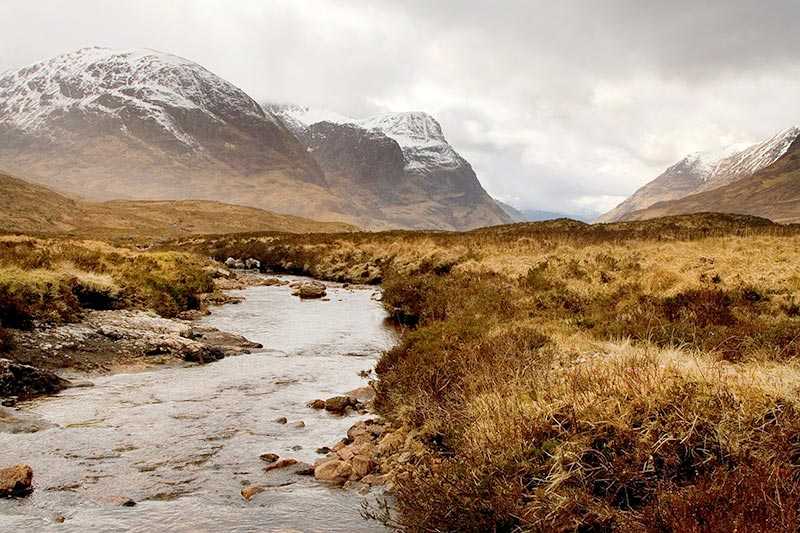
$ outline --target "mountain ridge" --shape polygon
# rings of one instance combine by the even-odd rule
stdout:
[[[439,125],[428,115],[408,114],[405,122],[423,120],[426,129],[404,131],[414,136],[425,133],[428,142],[415,137],[411,143],[393,141],[406,158],[404,172],[381,175],[375,170],[356,179],[346,175],[352,170],[341,164],[328,177],[305,141],[292,133],[299,128],[264,108],[242,90],[198,64],[178,56],[147,49],[116,50],[96,47],[76,50],[0,75],[0,168],[57,191],[95,201],[119,200],[205,200],[231,203],[320,220],[351,223],[372,229],[405,228],[464,229],[506,222],[505,214],[490,201],[470,166],[443,139]],[[358,148],[381,151],[387,147],[371,144],[375,135],[347,138],[356,144],[349,148],[355,159],[370,159],[371,155],[352,151]],[[403,140],[401,124],[383,124],[388,136]],[[366,192],[353,188],[372,180]],[[329,113],[323,118],[341,121],[343,117]]]
[[[722,187],[749,176],[772,164],[785,154],[789,147],[800,135],[800,127],[795,126],[787,128],[768,138],[743,148],[739,145],[732,147],[719,153],[701,152],[690,154],[668,168],[660,175],[640,188],[618,206],[598,218],[597,222],[607,222],[623,220],[633,212],[642,210],[660,202],[670,201]]]
[[[403,226],[421,229],[430,226],[431,217],[443,221],[440,229],[469,229],[480,226],[510,223],[512,218],[484,191],[471,165],[447,141],[437,120],[424,111],[387,113],[360,119],[351,118],[329,111],[319,111],[293,104],[264,103],[265,108],[280,118],[305,143],[324,171],[329,182],[345,187],[347,183],[371,183],[370,193],[350,198],[368,210],[377,206],[391,219],[400,221]],[[423,208],[415,213],[408,207],[416,202]]]
[[[752,175],[735,181],[726,185],[670,201],[656,203],[645,209],[631,213],[629,220],[644,220],[659,217],[681,214],[692,214],[706,212],[720,212],[764,217],[779,223],[800,223],[800,136],[797,136],[778,159],[768,166],[761,169]]]

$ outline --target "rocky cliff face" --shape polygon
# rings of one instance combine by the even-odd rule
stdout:
[[[638,190],[621,204],[598,219],[601,223],[629,219],[633,212],[645,209],[657,203],[675,200],[728,185],[744,178],[751,176],[775,162],[786,153],[789,147],[800,135],[800,127],[793,127],[782,131],[766,140],[745,148],[739,147],[732,147],[719,153],[701,152],[689,155],[669,168],[655,179]]]
[[[471,166],[446,140],[438,122],[426,113],[392,113],[360,120],[352,119],[332,112],[320,111],[294,105],[267,104],[266,108],[278,116],[308,147],[310,153],[321,166],[330,185],[341,193],[351,195],[362,213],[383,214],[386,222],[414,228],[435,227],[446,229],[464,229],[512,222],[512,218],[485,192]]]

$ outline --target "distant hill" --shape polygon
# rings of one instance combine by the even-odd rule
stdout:
[[[598,222],[609,222],[628,219],[633,217],[632,213],[646,209],[655,204],[679,199],[719,188],[749,177],[772,164],[785,154],[790,146],[800,135],[800,127],[793,127],[782,131],[771,137],[749,147],[733,146],[719,153],[709,152],[699,152],[688,155],[641,188],[615,208],[599,217]]]
[[[800,223],[800,136],[792,142],[783,155],[770,165],[745,178],[724,186],[676,200],[656,203],[648,208],[631,213],[627,218],[633,220],[641,220],[679,214],[709,212],[722,212],[757,216],[783,223]]]
[[[0,231],[30,233],[71,233],[96,237],[112,236],[172,237],[197,234],[261,231],[279,231],[296,233],[352,231],[357,228],[349,224],[318,222],[298,217],[277,214],[254,208],[201,200],[165,201],[127,201],[89,202],[68,198],[56,192],[0,172]]]
[[[567,218],[585,222],[589,222],[588,218],[580,215],[546,211],[541,210],[527,209],[521,210],[499,200],[495,200],[498,205],[511,217],[514,222],[532,222],[552,220]]]

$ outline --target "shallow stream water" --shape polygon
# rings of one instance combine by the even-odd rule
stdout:
[[[0,465],[27,463],[34,469],[35,493],[21,500],[0,500],[0,531],[173,531],[177,532],[324,531],[376,531],[379,525],[362,520],[359,507],[364,497],[357,493],[316,483],[312,478],[297,476],[290,485],[273,487],[246,503],[239,493],[244,485],[262,483],[266,478],[258,455],[270,452],[313,464],[317,447],[334,444],[359,417],[338,417],[306,407],[309,400],[337,395],[367,384],[358,372],[371,369],[380,353],[395,343],[395,334],[385,323],[385,314],[380,304],[371,299],[373,290],[329,288],[329,301],[297,299],[286,287],[272,286],[231,292],[246,298],[243,303],[217,308],[202,322],[264,344],[264,349],[255,353],[227,358],[205,366],[175,367],[95,378],[93,387],[67,390],[56,396],[22,404],[21,411],[53,423],[56,427],[30,434],[0,434]],[[136,501],[136,507],[119,507],[120,497]],[[292,422],[303,420],[306,427],[293,427]],[[289,424],[276,423],[278,417],[287,417]],[[54,520],[59,514],[66,519],[61,524]]]

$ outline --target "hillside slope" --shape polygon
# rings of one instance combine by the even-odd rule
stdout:
[[[771,137],[744,149],[740,146],[732,146],[720,152],[699,152],[688,155],[656,178],[639,189],[617,207],[598,218],[598,222],[610,222],[627,219],[631,213],[650,207],[659,202],[675,200],[728,185],[736,181],[750,176],[773,163],[786,153],[789,147],[800,135],[800,127],[793,127],[784,130]]]
[[[346,201],[329,191],[322,172],[303,146],[285,126],[240,89],[190,60],[151,50],[116,50],[88,47],[0,75],[0,168],[66,194],[100,201],[114,199],[195,199],[214,200],[329,220],[347,220]]]
[[[656,203],[648,208],[629,214],[628,218],[632,220],[642,220],[669,215],[706,212],[722,212],[760,216],[777,222],[786,223],[800,222],[800,138],[796,138],[781,157],[769,166],[750,176],[718,188],[676,200]]]
[[[112,236],[175,237],[184,235],[260,231],[274,231],[298,233],[353,231],[355,227],[347,224],[319,222],[294,216],[281,215],[254,208],[211,201],[192,200],[174,201],[127,201],[87,202],[68,198],[44,187],[36,185],[0,172],[0,231],[28,233],[70,233],[95,237]]]

